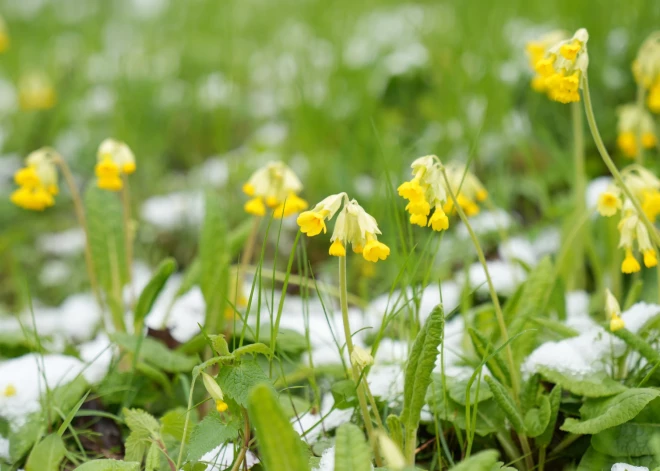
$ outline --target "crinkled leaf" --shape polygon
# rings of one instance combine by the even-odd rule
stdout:
[[[178,441],[182,441],[185,424],[186,412],[186,408],[180,407],[169,411],[160,418],[161,427],[160,431],[162,435],[168,435],[174,438]],[[190,427],[185,441],[187,442],[191,433]]]
[[[525,429],[524,422],[519,410],[513,401],[509,392],[495,379],[489,376],[485,376],[486,381],[489,385],[495,401],[502,410],[509,421],[518,433],[524,433]]]
[[[401,415],[401,421],[408,430],[416,429],[420,419],[421,410],[425,403],[426,392],[432,380],[431,375],[434,368],[436,359],[439,353],[438,348],[443,339],[444,325],[444,311],[442,305],[438,305],[431,313],[414,341],[405,369],[404,395],[403,408]]]
[[[371,456],[371,450],[365,440],[362,430],[354,424],[347,423],[340,426],[337,430],[335,442],[335,464],[334,471],[372,471]]]
[[[243,355],[248,354],[261,354],[267,356],[271,356],[272,352],[270,348],[266,345],[262,343],[255,343],[240,347],[236,349],[231,353],[238,358]]]
[[[308,457],[302,442],[279,405],[271,386],[264,384],[258,384],[252,390],[249,396],[249,404],[248,409],[251,422],[254,426],[263,464],[266,471],[309,471]]]
[[[548,397],[551,409],[550,419],[544,432],[536,438],[536,444],[539,446],[548,446],[550,443],[554,434],[556,424],[561,400],[562,389],[560,385],[555,385]]]
[[[617,457],[653,455],[654,451],[652,446],[651,439],[656,435],[660,436],[660,424],[644,424],[629,422],[605,430],[592,436],[591,444],[593,448],[602,453]]]
[[[130,429],[132,433],[139,437],[154,437],[158,436],[160,428],[160,424],[157,419],[147,412],[141,409],[130,409],[124,408],[122,412],[125,418],[126,425]]]
[[[583,456],[576,471],[610,471],[615,463],[621,463],[622,461],[633,466],[643,466],[652,470],[660,464],[653,456],[628,457],[624,460],[619,457],[615,457],[601,453],[596,450],[592,447],[589,447]]]
[[[334,404],[337,409],[343,410],[355,407],[358,403],[357,394],[355,384],[352,380],[345,379],[343,380],[339,380],[332,384],[331,389],[331,393],[334,400]]]
[[[266,383],[268,388],[272,389],[269,378],[255,360],[251,361],[244,361],[235,366],[224,366],[220,369],[217,380],[224,393],[233,399],[241,406],[247,407],[249,393],[255,386],[262,383]]]
[[[459,378],[446,377],[446,382],[448,390],[448,393],[451,399],[462,405],[466,405],[467,401],[466,389],[467,391],[468,378],[457,379]],[[470,401],[472,407],[476,402],[477,403],[485,401],[493,397],[489,386],[482,377],[481,383],[475,380],[471,385],[470,390]],[[477,398],[477,387],[479,395]]]
[[[136,336],[125,333],[118,332],[111,335],[111,339],[121,347],[133,354],[136,350],[140,341],[139,352],[140,360],[147,362],[156,367],[171,373],[190,373],[194,367],[198,364],[198,359],[169,349],[162,343],[152,338],[148,337],[140,339]]]
[[[99,460],[93,460],[85,463],[75,469],[75,471],[140,471],[140,463],[137,462],[121,461],[109,459],[101,459]]]
[[[235,440],[238,436],[240,425],[240,421],[232,416],[227,420],[215,411],[213,411],[194,427],[190,436],[189,444],[187,454],[187,460],[192,462],[197,461],[206,453],[223,444]]]
[[[577,434],[595,434],[607,429],[624,423],[632,419],[643,410],[646,405],[660,395],[660,391],[649,388],[640,388],[636,389],[629,389],[617,395],[604,399],[591,399],[586,401],[580,410],[583,420],[581,421],[568,417],[560,429]]]
[[[545,379],[553,383],[561,385],[563,389],[577,395],[591,398],[595,398],[611,396],[625,391],[627,388],[623,385],[615,381],[604,373],[599,373],[581,377],[556,371],[546,367],[542,367],[537,370]]]
[[[160,467],[160,461],[161,452],[157,443],[153,442],[150,446],[145,463],[145,471],[158,471]]]
[[[541,396],[538,400],[538,407],[534,407],[528,410],[524,418],[524,424],[527,435],[531,437],[536,437],[542,434],[546,429],[550,421],[552,411],[550,402],[548,396]]]
[[[502,353],[494,354],[486,363],[490,372],[503,384],[510,384],[511,380],[508,367],[502,357],[501,358]],[[481,358],[486,358],[490,356],[495,349],[492,344],[487,338],[478,331],[470,327],[468,330],[472,344],[477,354]]]
[[[148,436],[141,435],[134,433],[130,433],[126,439],[124,444],[125,448],[125,455],[124,457],[126,461],[131,461],[142,462],[150,442]]]

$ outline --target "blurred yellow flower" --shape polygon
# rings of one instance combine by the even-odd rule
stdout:
[[[7,397],[12,397],[16,395],[17,393],[17,391],[14,385],[10,384],[8,385],[7,385],[3,393],[4,396]]]
[[[133,173],[136,169],[135,157],[132,151],[125,143],[109,138],[102,141],[97,152],[97,163],[95,167],[95,173],[97,177],[97,186],[102,189],[110,191],[120,191],[123,187],[122,174],[128,175]]]
[[[617,145],[622,152],[626,157],[634,159],[637,155],[639,151],[639,143],[643,147],[648,149],[653,148],[657,145],[657,139],[655,131],[655,125],[652,116],[646,110],[640,110],[636,104],[629,104],[618,107],[617,111],[618,119],[617,128],[618,134],[617,141]]]
[[[244,204],[244,209],[247,213],[258,216],[264,216],[266,212],[266,207],[273,208],[274,217],[280,218],[287,217],[305,210],[308,206],[307,202],[297,195],[302,189],[302,184],[294,172],[283,162],[278,161],[269,163],[255,172],[243,186],[243,193],[253,198]]]
[[[52,149],[46,147],[30,153],[26,159],[26,166],[18,170],[14,175],[14,179],[19,188],[13,192],[10,199],[15,204],[23,209],[41,211],[48,207],[53,206],[55,202],[54,197],[59,191],[57,180],[57,171],[54,159],[59,155]]]
[[[224,395],[220,387],[217,382],[213,377],[206,373],[202,372],[202,377],[205,388],[211,397],[214,401],[216,406],[216,410],[220,413],[225,412],[228,408],[228,404],[224,400]]]
[[[642,44],[634,61],[632,67],[633,73],[638,84],[648,91],[647,102],[649,109],[655,113],[660,113],[660,31],[651,34]]]
[[[331,195],[320,202],[313,208],[300,214],[296,219],[301,231],[311,237],[327,231],[325,221],[331,219],[338,213],[331,239],[332,243],[328,253],[333,256],[342,257],[346,255],[346,244],[351,244],[354,252],[362,254],[364,259],[371,262],[375,262],[386,259],[390,255],[390,250],[388,246],[377,240],[377,235],[381,234],[376,220],[361,207],[356,200],[349,200],[347,193],[340,193],[335,195]]]
[[[588,34],[586,29],[581,28],[571,38],[558,41],[554,45],[546,47],[542,56],[538,55],[534,56],[537,60],[533,61],[534,70],[538,74],[533,83],[534,90],[545,91],[552,100],[564,103],[575,102],[580,100],[579,90],[582,85],[581,81],[588,67],[588,57],[587,48]]]
[[[25,110],[42,110],[49,109],[55,106],[57,99],[56,93],[52,82],[48,76],[42,73],[30,73],[20,78],[18,86],[19,99],[20,107]]]
[[[10,44],[10,40],[9,33],[6,24],[4,20],[0,15],[0,53],[5,52],[9,48]]]
[[[568,38],[569,36],[567,32],[560,30],[556,30],[545,34],[537,40],[529,41],[526,46],[526,49],[532,70],[536,71],[537,63],[542,60],[550,48],[556,44]],[[532,89],[540,93],[545,93],[547,90],[546,79],[541,75],[537,74],[532,78],[531,85]]]

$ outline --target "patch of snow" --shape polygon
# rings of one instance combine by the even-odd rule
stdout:
[[[335,471],[335,448],[334,446],[324,450],[321,459],[319,463],[319,467],[314,468],[313,471]],[[373,465],[371,465],[371,469],[374,470]]]
[[[218,188],[221,188],[225,186],[228,180],[229,174],[229,169],[226,158],[216,156],[209,158],[200,166],[191,172],[193,179],[197,184],[201,181]]]
[[[1,436],[0,437],[0,460],[9,460],[10,456],[9,452],[10,446],[9,440]],[[333,468],[327,468],[332,471],[333,471]]]
[[[78,348],[81,359],[88,365],[83,374],[84,374],[87,381],[93,384],[101,381],[107,374],[111,364],[116,349],[105,334],[100,334],[94,340],[80,344]]]
[[[597,323],[589,316],[589,295],[584,291],[573,291],[566,293],[565,303],[567,316],[566,325],[580,332],[587,331],[597,327]]]
[[[501,209],[497,209],[494,211],[482,211],[477,216],[470,218],[470,224],[476,234],[483,234],[492,233],[502,229],[507,229],[511,226],[513,221],[509,213]],[[465,239],[469,238],[469,234],[465,226],[461,222],[456,229],[456,236],[460,239]]]
[[[141,215],[144,220],[162,230],[172,230],[179,227],[190,225],[196,226],[200,224],[203,218],[204,210],[204,203],[203,194],[199,191],[190,191],[188,192],[176,192],[160,196],[152,197],[146,200],[141,207]]]
[[[522,237],[512,237],[501,243],[498,249],[498,252],[501,258],[510,262],[520,261],[529,266],[533,266],[537,264],[538,260],[532,243],[531,243],[526,239]]]
[[[72,229],[56,233],[48,233],[40,235],[37,241],[37,245],[42,252],[58,256],[69,256],[78,254],[83,252],[85,244],[85,235],[83,230],[79,228]]]
[[[649,468],[642,466],[634,466],[629,464],[623,463],[616,463],[612,466],[611,471],[649,471]]]
[[[532,243],[535,254],[537,259],[541,259],[543,256],[553,254],[559,251],[561,244],[561,233],[556,227],[549,227],[540,232]]]
[[[381,365],[377,363],[369,370],[368,381],[370,389],[373,395],[387,401],[392,405],[401,402],[404,390],[404,370],[400,364],[392,365]]]
[[[234,452],[234,445],[230,443],[228,444],[223,444],[204,454],[199,461],[208,465],[205,471],[222,471],[229,467],[233,464],[235,455]],[[245,459],[248,469],[253,467],[260,461],[252,452],[248,450]]]
[[[46,262],[43,266],[39,275],[39,280],[42,285],[50,287],[62,285],[69,279],[72,272],[71,267],[66,263],[60,260],[52,260]]]
[[[651,319],[660,314],[660,305],[643,302],[638,302],[622,313],[621,318],[624,320],[626,329],[627,329],[634,333],[638,333],[645,324]]]
[[[496,260],[492,261],[487,261],[487,267],[496,292],[502,295],[509,296],[513,294],[515,290],[527,277],[525,270],[520,265],[501,260]],[[486,294],[489,290],[484,269],[480,262],[475,262],[469,267],[468,274],[469,285],[472,289],[476,289],[479,294]],[[465,273],[459,273],[456,278],[460,281],[465,282]]]

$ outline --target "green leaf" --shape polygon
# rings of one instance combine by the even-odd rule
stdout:
[[[108,459],[101,459],[99,460],[93,460],[83,464],[75,469],[75,471],[140,471],[140,463],[136,462],[121,461]]]
[[[134,311],[134,325],[141,326],[144,319],[150,312],[154,303],[170,276],[175,272],[177,264],[175,260],[171,258],[165,258],[161,263],[152,277],[142,291],[140,295]]]
[[[524,424],[527,435],[534,438],[542,434],[546,429],[550,421],[552,411],[550,402],[548,396],[541,396],[538,400],[538,407],[530,408],[525,415]]]
[[[26,471],[58,471],[61,463],[65,456],[66,450],[63,440],[58,434],[54,433],[47,436],[34,446],[28,458],[25,468]]]
[[[229,420],[225,420],[216,411],[212,411],[200,422],[193,428],[190,438],[187,454],[187,461],[191,462],[198,461],[202,456],[220,445],[234,440],[238,437],[239,429],[241,424],[239,419],[231,416]]]
[[[338,427],[335,442],[335,464],[334,471],[372,471],[371,456],[371,450],[365,440],[362,430],[353,424],[348,423]]]
[[[490,471],[498,460],[499,456],[499,452],[495,450],[486,450],[475,454],[450,469],[450,471]]]
[[[577,395],[591,398],[595,398],[611,396],[622,392],[627,389],[624,385],[620,384],[604,373],[593,374],[585,377],[579,377],[556,371],[546,367],[541,367],[538,371],[545,379],[553,383],[561,385],[563,389]]]
[[[337,409],[344,410],[356,407],[358,403],[357,393],[355,383],[351,380],[346,379],[340,380],[332,384],[331,389],[331,393],[334,400],[334,404]]]
[[[147,412],[141,409],[130,409],[124,408],[122,412],[125,418],[126,424],[131,431],[132,432],[139,436],[148,437],[154,437],[158,435],[160,429],[160,425],[157,419]]]
[[[206,303],[206,319],[205,326],[210,334],[221,331],[224,315],[225,302],[229,285],[229,264],[230,258],[227,248],[227,235],[226,212],[222,207],[220,196],[209,190],[205,198],[205,216],[200,235],[199,249],[200,269],[199,283]]]
[[[160,460],[161,452],[157,443],[153,442],[149,448],[145,464],[145,471],[159,471],[160,465]]]
[[[589,447],[583,456],[576,471],[610,471],[615,463],[619,463],[623,461],[633,466],[642,466],[653,470],[659,463],[653,456],[627,457],[624,461],[619,457],[615,457],[598,452],[593,447]]]
[[[391,413],[386,419],[387,427],[389,435],[393,442],[397,445],[399,449],[403,449],[403,434],[402,425],[398,416]]]
[[[190,357],[178,352],[170,350],[162,343],[150,337],[141,338],[125,333],[117,332],[111,335],[111,339],[122,348],[134,354],[140,341],[139,355],[140,359],[162,370],[172,373],[190,373],[194,367],[198,364],[198,359],[194,357]]]
[[[592,436],[591,444],[593,448],[602,453],[617,457],[653,455],[654,451],[652,444],[652,438],[656,435],[660,435],[660,424],[644,424],[629,422],[610,428]]]
[[[549,400],[551,409],[550,419],[544,432],[536,438],[536,444],[539,446],[548,446],[550,443],[554,434],[556,424],[561,400],[562,389],[560,385],[555,385],[552,390],[549,396]]]
[[[441,304],[434,308],[414,341],[405,369],[404,395],[403,408],[401,415],[401,420],[407,430],[417,429],[420,418],[421,410],[425,403],[426,392],[432,380],[431,375],[434,368],[436,359],[439,353],[438,348],[443,339],[444,325],[444,311]]]
[[[183,441],[183,433],[185,424],[186,408],[180,407],[169,411],[160,418],[161,428],[160,433],[163,435],[168,435],[174,438],[178,441]],[[189,436],[191,432],[189,428],[185,442],[188,442]]]
[[[654,366],[660,364],[660,353],[641,337],[624,328],[611,333],[624,341],[628,346],[639,353]]]
[[[230,356],[230,352],[229,349],[228,344],[224,336],[225,335],[215,335],[213,334],[208,336],[211,341],[212,347],[217,354],[221,356]]]
[[[102,190],[91,184],[84,195],[84,201],[86,212],[90,247],[97,280],[106,292],[110,296],[123,286],[129,277],[126,263],[122,209],[120,201],[116,194]],[[119,282],[119,286],[115,286],[115,282]]]
[[[486,363],[488,368],[495,378],[503,384],[511,385],[511,380],[510,373],[508,367],[505,362],[501,357],[501,353],[498,353],[490,358]],[[469,327],[468,332],[474,348],[479,358],[483,359],[491,355],[495,349],[485,336],[473,328]]]
[[[236,349],[231,353],[237,358],[246,354],[261,354],[267,356],[271,356],[272,352],[269,347],[262,343],[253,343],[255,344],[246,345]]]
[[[648,388],[639,388],[637,389],[629,389],[615,396],[604,399],[591,399],[586,401],[580,410],[582,417],[586,420],[580,421],[568,417],[560,429],[577,434],[595,434],[607,429],[624,423],[632,419],[643,410],[646,405],[660,395],[660,391]]]
[[[513,401],[509,392],[496,380],[490,376],[486,376],[485,379],[489,385],[495,401],[502,410],[509,421],[518,433],[524,433],[525,429],[523,418]]]
[[[525,380],[520,396],[521,408],[524,413],[534,407],[537,403],[538,395],[540,387],[540,378],[538,374],[533,374],[526,382]]]
[[[303,444],[279,405],[272,388],[265,384],[256,385],[250,394],[248,409],[251,422],[254,426],[265,471],[309,471],[309,465]]]
[[[469,379],[467,378],[463,378],[459,379],[450,377],[446,377],[446,382],[449,396],[453,400],[462,405],[467,405],[467,396],[466,392]],[[490,388],[482,377],[480,384],[477,380],[471,384],[470,391],[470,402],[472,406],[477,403],[483,402],[493,397]],[[479,395],[477,399],[477,386],[479,389]]]
[[[124,444],[125,448],[125,460],[128,461],[142,462],[149,446],[150,441],[149,440],[148,435],[142,435],[134,433],[130,433],[126,439]]]
[[[225,366],[220,369],[217,380],[224,393],[233,399],[241,406],[247,407],[249,393],[257,384],[266,383],[268,388],[273,389],[268,377],[255,360],[250,361],[244,361],[235,366]]]

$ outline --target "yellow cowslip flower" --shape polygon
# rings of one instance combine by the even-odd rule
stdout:
[[[625,257],[621,267],[622,272],[628,274],[637,272],[642,268],[633,254],[633,246],[636,241],[639,251],[643,257],[644,264],[648,269],[657,265],[657,255],[652,245],[648,231],[646,227],[640,220],[631,204],[624,208],[624,216],[619,223],[618,227],[620,234],[620,239],[619,246],[625,250]]]
[[[588,67],[588,57],[587,48],[588,34],[585,28],[580,28],[571,38],[560,41],[548,48],[543,56],[535,62],[534,68],[538,76],[536,87],[545,90],[551,99],[562,103],[576,102],[580,100],[579,90],[582,85],[582,79]]]
[[[135,172],[136,168],[135,157],[130,148],[123,142],[109,138],[102,141],[97,152],[97,163],[95,167],[95,173],[97,177],[97,186],[102,189],[110,191],[120,191],[123,187],[122,175],[129,175]]]
[[[376,434],[378,442],[378,447],[388,469],[394,471],[401,471],[407,467],[407,463],[401,451],[396,443],[391,439],[387,435],[384,431],[378,430]]]
[[[4,391],[3,394],[6,397],[12,397],[16,395],[17,393],[17,391],[14,385],[10,384],[6,386]]]
[[[660,113],[660,30],[651,34],[642,44],[634,61],[632,67],[633,73],[638,84],[648,91],[647,102],[649,109],[655,113]]]
[[[622,205],[622,202],[620,196],[621,191],[615,184],[610,184],[606,190],[599,197],[597,205],[597,209],[602,216],[609,217],[615,215]]]
[[[610,330],[613,332],[625,328],[625,322],[620,318],[621,312],[620,305],[609,289],[606,289],[606,294],[605,309],[607,317],[610,319]]]
[[[618,134],[617,141],[617,145],[626,157],[634,159],[638,153],[639,145],[648,149],[655,147],[657,144],[657,139],[655,131],[655,125],[652,116],[646,110],[640,110],[636,104],[628,104],[619,107],[617,110],[618,119],[617,128]]]
[[[529,41],[526,46],[526,50],[532,70],[536,70],[537,63],[542,60],[551,47],[569,37],[567,32],[560,30],[556,30],[545,34],[538,39],[533,41]],[[540,93],[544,93],[547,91],[546,80],[542,75],[536,74],[531,81],[531,85],[532,89]]]
[[[55,89],[49,77],[42,73],[31,73],[21,77],[18,84],[19,101],[21,109],[28,110],[42,110],[49,109],[55,106],[57,99]]]
[[[202,371],[202,376],[204,385],[211,398],[215,401],[216,409],[219,413],[225,412],[228,408],[228,404],[224,400],[224,395],[220,387],[217,382],[213,377],[206,373]]]
[[[308,208],[308,203],[297,195],[302,189],[302,184],[294,172],[283,162],[271,162],[254,172],[248,181],[243,186],[243,192],[253,198],[244,204],[244,209],[247,213],[258,216],[264,216],[266,212],[266,207],[273,208],[274,216],[278,218],[288,217]]]
[[[43,148],[29,154],[25,161],[27,166],[18,170],[14,175],[14,179],[19,188],[13,192],[10,198],[13,203],[24,209],[37,211],[41,211],[48,207],[53,206],[55,202],[54,197],[58,194],[59,190],[57,180],[57,171],[55,161],[59,156],[56,151],[50,148]]]
[[[456,196],[457,202],[468,217],[474,216],[481,212],[477,202],[484,202],[488,197],[488,193],[478,178],[471,172],[466,169],[464,165],[460,164],[449,164],[446,168],[447,177],[452,191]],[[454,210],[453,205],[453,201],[449,200],[445,205],[445,212],[449,213]]]
[[[651,222],[654,222],[660,212],[660,180],[648,170],[639,165],[632,165],[623,169],[622,173],[624,182],[627,186],[641,203],[642,209]]]
[[[0,15],[0,53],[5,52],[9,48],[10,44],[10,39],[7,27],[4,20]]]
[[[326,220],[330,220],[338,213],[331,239],[332,243],[329,250],[329,255],[341,257],[346,256],[346,246],[351,243],[354,253],[361,253],[364,259],[371,262],[375,262],[386,259],[390,253],[389,247],[378,240],[377,235],[381,234],[376,220],[361,207],[356,200],[349,200],[347,193],[339,193],[328,197],[317,204],[314,208],[299,215],[297,221],[301,231],[311,237],[326,231]]]

